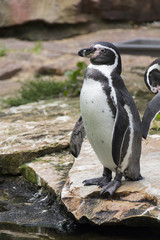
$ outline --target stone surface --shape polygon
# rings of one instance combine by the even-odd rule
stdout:
[[[141,0],[142,1],[136,0],[123,0],[119,1],[119,0],[114,1],[110,0],[107,1],[107,5],[105,0],[96,0],[98,1],[92,0],[85,0],[82,5],[82,9],[85,13],[89,13],[94,15],[98,17],[99,18],[107,20],[123,20],[144,21],[149,21],[160,20],[160,18],[158,10],[160,6],[160,2],[157,0],[151,1],[153,0],[145,0],[147,1]]]
[[[5,80],[11,78],[16,75],[22,70],[22,66],[18,64],[11,62],[10,63],[8,62],[7,64],[1,65],[0,63],[0,80]]]
[[[0,26],[10,26],[20,24],[22,24],[29,21],[42,20],[49,23],[74,23],[87,21],[86,20],[82,13],[77,14],[78,12],[78,6],[80,2],[80,0],[73,1],[73,0],[66,1],[64,0],[60,1],[54,0],[39,1],[37,0],[31,1],[33,0],[22,0],[20,1],[16,0],[13,0],[9,1],[0,1]]]
[[[25,233],[38,232],[42,234],[44,233],[45,228],[51,228],[52,231],[61,232],[67,231],[68,227],[74,228],[73,220],[64,214],[59,207],[59,203],[55,197],[51,192],[42,190],[42,188],[38,187],[24,179],[22,176],[13,177],[5,176],[1,176],[0,181],[0,239],[53,239],[51,238],[34,236],[36,237],[24,235]],[[21,232],[21,234],[16,236],[16,233],[12,236],[10,235],[11,231],[16,232]],[[5,237],[2,230],[6,230],[6,233],[10,234]]]
[[[62,151],[59,153],[54,153],[50,155],[47,155],[36,160],[32,162],[21,166],[20,170],[23,176],[29,181],[35,184],[40,187],[42,187],[46,189],[51,192],[57,197],[61,194],[62,187],[64,186],[69,171],[73,163],[74,159],[72,155],[70,155],[68,151]]]
[[[160,18],[158,10],[160,5],[158,0],[151,1],[153,0],[142,1],[134,0],[133,1],[129,0],[118,0],[114,1],[108,0],[106,5],[106,0],[75,0],[77,1],[69,0],[70,1],[61,0],[63,1],[53,0],[40,1],[36,0],[33,1],[29,0],[11,0],[9,1],[0,1],[0,26],[2,27],[18,25],[28,22],[35,21],[43,21],[48,23],[61,24],[73,24],[90,21],[95,22],[98,20],[122,20],[145,21],[151,21],[160,20]]]
[[[78,50],[82,48],[86,47],[92,44],[97,41],[104,40],[109,41],[114,43],[126,40],[128,40],[140,37],[155,38],[159,38],[159,25],[155,27],[151,24],[134,28],[132,25],[127,26],[125,25],[120,26],[116,25],[111,25],[113,26],[106,25],[105,29],[75,37],[56,41],[47,41],[41,42],[37,50],[37,42],[23,41],[15,39],[0,39],[0,46],[6,46],[8,50],[7,55],[0,58],[0,63],[1,71],[3,71],[3,65],[7,71],[7,66],[12,62],[16,62],[16,66],[21,66],[22,70],[17,74],[11,78],[4,81],[0,81],[0,96],[8,94],[14,94],[15,90],[20,88],[20,82],[26,81],[34,78],[34,74],[38,72],[38,73],[47,68],[51,69],[54,74],[53,79],[63,80],[65,79],[64,75],[63,75],[65,71],[70,70],[76,68],[77,62],[82,61],[89,63],[89,59],[82,58],[77,55]],[[148,92],[148,90],[144,84],[143,77],[146,67],[155,59],[152,57],[142,56],[138,56],[122,55],[123,73],[122,75],[127,85],[132,92],[133,93],[140,90],[144,92]],[[8,88],[8,84],[10,84],[11,88]]]
[[[76,159],[74,164],[69,173],[68,179],[62,191],[62,201],[65,205],[68,211],[72,213],[79,222],[90,222],[99,225],[121,223],[133,225],[140,225],[147,224],[143,219],[149,219],[148,224],[155,220],[160,225],[159,217],[160,215],[160,187],[159,183],[160,155],[160,150],[159,145],[160,135],[151,135],[147,141],[143,141],[143,150],[141,160],[141,173],[143,177],[143,180],[132,182],[123,180],[122,185],[117,191],[113,198],[100,198],[100,188],[93,186],[83,186],[82,182],[87,179],[97,177],[102,175],[102,165],[97,159],[89,143],[86,141],[83,146],[80,156]]]
[[[26,105],[2,110],[0,114],[1,119],[0,140],[0,174],[15,174],[19,173],[18,167],[24,163],[29,162],[35,159],[35,158],[43,156],[50,153],[56,152],[69,147],[70,133],[73,127],[79,113],[79,100],[75,99],[60,99],[62,100],[45,101],[41,101],[37,103],[28,104]],[[72,108],[76,108],[73,113]]]

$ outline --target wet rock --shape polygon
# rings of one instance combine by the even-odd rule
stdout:
[[[29,162],[38,157],[44,156],[44,155],[55,152],[60,151],[69,147],[69,142],[70,134],[79,111],[78,103],[78,99],[69,99],[71,100],[64,99],[60,100],[46,101],[41,101],[37,103],[28,104],[23,106],[17,107],[13,107],[9,109],[3,110],[0,114],[1,119],[0,140],[0,174],[18,174],[19,172],[18,167],[23,164]],[[72,108],[77,109],[73,114]]]
[[[148,219],[148,225],[154,220],[160,224],[159,220],[160,210],[160,191],[159,180],[160,158],[159,142],[160,136],[158,135],[154,135],[149,137],[147,141],[143,141],[143,150],[141,160],[141,173],[143,177],[143,180],[133,182],[124,180],[121,187],[117,191],[113,198],[100,198],[100,189],[96,186],[83,186],[82,182],[87,179],[97,177],[102,175],[102,165],[97,159],[91,148],[90,144],[86,141],[83,146],[81,154],[76,160],[70,172],[66,183],[62,191],[62,201],[65,205],[68,211],[72,213],[79,222],[90,222],[99,225],[120,223],[129,225],[137,225],[141,226],[143,221],[144,225]]]
[[[43,234],[45,230],[44,228],[51,228],[53,232],[65,232],[75,226],[72,220],[63,213],[59,207],[59,205],[54,196],[51,192],[45,191],[31,183],[26,180],[21,176],[15,177],[1,176],[0,181],[0,238],[4,240],[3,230],[6,230],[6,233],[12,231],[22,233],[18,238],[15,233],[13,237],[9,236],[5,239],[11,238],[16,239],[34,239],[34,236],[29,238],[24,234],[26,233],[35,231]],[[40,239],[36,235],[36,239]],[[21,236],[23,232],[23,237]]]

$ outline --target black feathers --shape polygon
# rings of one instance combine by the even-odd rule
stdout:
[[[83,141],[83,138],[84,140],[86,134],[85,131],[82,119],[82,117],[80,116],[74,127],[73,131],[72,131],[70,143],[70,148],[71,152],[74,157],[78,157],[78,156],[80,152]]]
[[[160,91],[159,93],[154,96],[154,97],[149,103],[146,109],[142,119],[142,136],[145,140],[146,139],[149,131],[150,125],[152,121],[155,117],[158,112],[160,112]]]

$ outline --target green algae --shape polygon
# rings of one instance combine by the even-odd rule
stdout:
[[[29,164],[23,164],[23,165],[19,167],[19,169],[21,173],[29,182],[33,183],[38,186],[39,182],[38,181],[37,176],[33,169],[30,167],[29,168]]]

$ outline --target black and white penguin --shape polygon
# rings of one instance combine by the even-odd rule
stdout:
[[[142,121],[142,137],[146,140],[150,127],[152,121],[155,117],[160,111],[160,58],[158,58],[149,65],[144,75],[144,79],[145,83],[148,88],[152,93],[156,94],[153,98],[149,103],[143,116]]]
[[[121,184],[122,175],[128,180],[141,180],[140,167],[141,143],[141,123],[138,111],[132,97],[127,90],[121,77],[121,58],[116,48],[113,44],[106,42],[97,42],[90,47],[80,50],[78,54],[83,57],[89,57],[91,62],[87,68],[80,96],[80,103],[81,115],[76,124],[72,132],[71,139],[71,152],[76,157],[79,155],[82,143],[85,136],[86,135],[90,143],[98,158],[104,167],[103,176],[99,178],[90,179],[84,181],[84,185],[97,185],[102,187],[101,195],[105,195],[108,194],[112,196]],[[112,181],[112,172],[115,172],[115,176]]]
[[[160,92],[160,58],[159,58],[155,60],[148,66],[148,67],[144,75],[144,80],[146,84],[146,85],[150,91],[156,94],[156,93]]]

